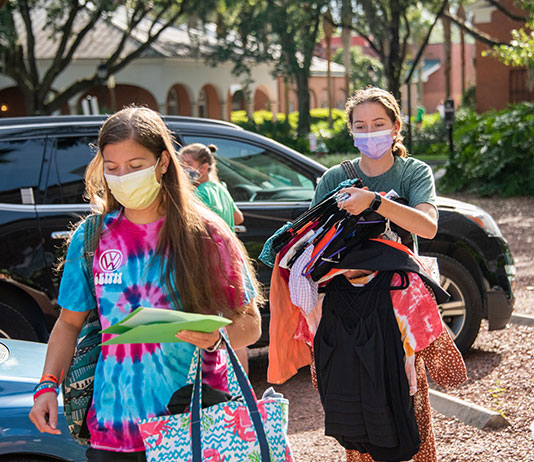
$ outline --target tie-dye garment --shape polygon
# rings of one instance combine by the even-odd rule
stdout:
[[[125,452],[141,451],[145,448],[136,423],[139,419],[168,413],[166,407],[174,391],[184,386],[195,346],[187,343],[164,343],[160,344],[135,344],[103,346],[96,370],[93,403],[87,416],[92,448]],[[154,253],[164,218],[150,224],[140,225],[132,223],[117,211],[105,217],[103,230],[93,263],[93,274],[100,317],[103,329],[121,320],[138,307],[143,306],[173,309],[171,299],[162,285],[164,278],[161,268],[161,258]],[[86,311],[94,308],[94,304],[83,254],[83,222],[74,234],[68,250],[58,300],[60,306],[71,311]],[[227,389],[224,350],[209,354],[204,352],[203,381],[216,388]],[[241,304],[247,304],[256,295],[251,287],[249,276],[245,269],[243,275],[246,288]],[[218,248],[223,258],[223,268],[229,273],[228,243],[219,238]],[[103,333],[103,342],[113,336]]]
[[[417,391],[416,357],[415,353],[423,350],[435,340],[443,331],[443,324],[435,301],[419,275],[408,271],[409,287],[403,290],[391,290],[392,305],[400,332],[405,354],[404,361],[406,375],[410,386],[410,395],[414,395]],[[375,272],[371,274],[348,279],[354,286],[361,287],[370,282],[379,272]],[[392,287],[401,286],[401,279],[399,274],[395,273],[391,282]]]

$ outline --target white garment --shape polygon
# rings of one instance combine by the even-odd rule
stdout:
[[[310,260],[314,249],[314,245],[309,245],[294,263],[290,271],[288,286],[291,300],[293,304],[299,307],[307,314],[311,313],[317,304],[318,296],[318,284],[309,277],[301,275],[305,267]]]
[[[303,237],[293,244],[292,246],[280,260],[279,263],[279,267],[282,268],[289,269],[287,265],[289,261],[301,246],[305,244],[315,233],[313,230],[306,232]]]

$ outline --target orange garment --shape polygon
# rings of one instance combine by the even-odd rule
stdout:
[[[312,358],[310,347],[303,342],[294,338],[298,327],[301,314],[301,310],[291,302],[288,284],[281,275],[278,264],[280,256],[277,255],[271,278],[270,297],[270,325],[269,362],[267,374],[267,381],[274,384],[282,384],[296,374],[299,368],[311,364]]]

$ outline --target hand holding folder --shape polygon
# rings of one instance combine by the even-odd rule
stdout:
[[[102,333],[118,335],[106,341],[101,345],[145,343],[174,343],[183,342],[175,335],[182,330],[188,330],[204,332],[212,332],[231,323],[230,319],[215,315],[208,315],[156,308],[139,307],[124,319],[117,323],[110,326],[102,331]]]

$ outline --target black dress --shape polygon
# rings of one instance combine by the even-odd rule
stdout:
[[[390,297],[391,282],[394,272],[382,271],[364,287],[355,287],[343,276],[337,276],[326,287],[322,318],[314,339],[314,350],[318,387],[325,413],[325,434],[336,438],[343,447],[364,453],[368,452],[375,460],[398,461],[410,460],[419,449],[420,439],[404,367],[404,352]],[[408,282],[407,273],[399,272],[404,284],[397,289],[406,289]]]

